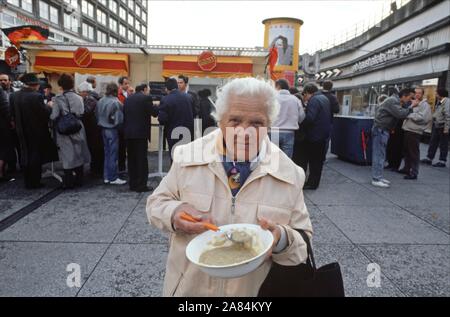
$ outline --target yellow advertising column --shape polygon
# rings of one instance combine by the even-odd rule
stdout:
[[[265,26],[265,32],[264,47],[270,50],[271,54],[274,54],[273,59],[274,66],[272,74],[272,79],[286,78],[294,87],[295,75],[298,70],[299,62],[300,29],[303,24],[303,20],[292,18],[280,17],[278,18],[274,18],[266,19],[262,22]],[[269,68],[267,73],[270,73]]]

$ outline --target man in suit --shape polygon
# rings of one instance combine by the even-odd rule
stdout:
[[[192,109],[192,99],[185,93],[180,92],[178,89],[178,84],[176,78],[169,78],[166,82],[166,88],[168,92],[168,95],[162,98],[159,108],[158,121],[165,126],[169,149],[172,155],[172,150],[177,143],[184,144],[189,143],[193,140],[194,134],[194,119]]]
[[[48,126],[51,108],[44,103],[44,97],[38,92],[40,85],[38,78],[35,74],[28,73],[22,76],[21,80],[24,84],[23,88],[19,91],[15,93],[11,99],[12,107],[14,111],[17,132],[20,143],[21,151],[21,164],[24,168],[25,188],[30,189],[42,187],[41,181],[42,165],[49,162],[58,161],[58,155],[56,146],[51,138]]]
[[[179,75],[177,80],[178,86],[178,90],[182,93],[188,94],[188,95],[192,100],[192,110],[194,118],[196,118],[200,116],[200,102],[198,96],[195,92],[191,91],[189,91],[189,78],[183,75]]]
[[[128,166],[130,190],[138,192],[146,192],[153,189],[147,187],[148,175],[148,165],[147,154],[148,142],[151,137],[151,116],[157,117],[158,113],[158,109],[153,104],[152,98],[150,95],[150,90],[147,84],[141,84],[136,87],[136,93],[126,99],[124,105],[124,136],[127,144],[128,154]]]

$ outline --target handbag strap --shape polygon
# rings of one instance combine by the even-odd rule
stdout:
[[[68,113],[70,114],[71,112],[70,104],[69,100],[66,95],[67,92],[65,92],[62,94],[65,99],[66,100],[69,111]],[[64,111],[63,108],[62,110]]]
[[[307,251],[308,259],[310,262],[315,272],[317,269],[314,257],[313,251],[310,240],[309,236],[303,230],[299,229],[294,229],[298,232],[299,232],[305,242],[307,246]]]

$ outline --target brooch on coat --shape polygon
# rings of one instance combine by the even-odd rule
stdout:
[[[241,184],[241,175],[240,173],[236,167],[234,167],[230,170],[228,180],[229,185],[232,190],[240,188]]]

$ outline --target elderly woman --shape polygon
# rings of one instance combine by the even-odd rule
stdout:
[[[81,130],[71,135],[62,135],[56,129],[56,140],[58,147],[59,156],[62,162],[64,171],[63,184],[63,189],[72,189],[77,186],[82,186],[84,175],[84,164],[90,163],[91,158],[87,143],[85,130],[83,124]],[[84,106],[82,97],[77,94],[74,90],[74,79],[72,75],[68,74],[62,74],[58,80],[58,84],[64,92],[53,99],[52,111],[50,119],[56,121],[63,115],[70,113],[81,119],[84,113]]]
[[[189,144],[176,147],[174,154],[174,162],[168,174],[149,198],[147,204],[147,214],[151,224],[170,233],[170,244],[163,292],[163,296],[256,296],[270,269],[272,261],[283,265],[292,266],[305,262],[307,255],[305,243],[297,229],[304,230],[308,235],[312,235],[312,227],[304,201],[302,190],[305,178],[303,170],[295,165],[279,148],[270,142],[267,133],[267,129],[277,116],[279,111],[275,89],[266,82],[252,78],[244,78],[231,81],[219,91],[215,115],[220,128],[204,137]],[[219,226],[234,223],[248,223],[261,225],[263,229],[270,230],[274,237],[272,256],[256,270],[243,277],[234,279],[223,279],[213,278],[201,271],[186,258],[185,253],[186,246],[197,235],[205,231],[201,224],[184,221],[180,216],[183,211],[201,219],[212,222]]]

